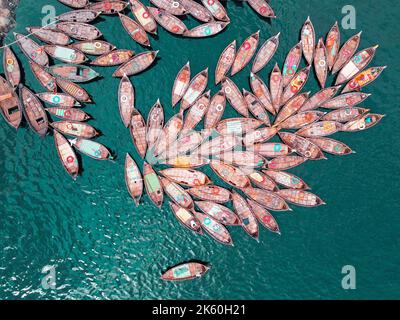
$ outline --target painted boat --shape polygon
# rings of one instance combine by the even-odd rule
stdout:
[[[223,90],[221,90],[215,94],[211,99],[209,107],[205,115],[204,124],[204,128],[207,129],[213,129],[215,128],[222,117],[226,107],[226,99],[225,94]]]
[[[186,37],[197,38],[201,38],[213,36],[223,31],[229,23],[230,22],[223,22],[218,21],[214,22],[211,22],[199,25],[187,31],[182,35]]]
[[[206,91],[208,92],[203,93],[189,109],[189,110],[184,121],[183,131],[184,130],[185,131],[189,130],[193,130],[204,117],[208,109],[210,102],[210,90]]]
[[[174,107],[182,98],[186,92],[189,86],[190,80],[190,73],[191,75],[190,66],[190,62],[188,61],[180,70],[175,78],[172,90],[172,107]]]
[[[360,72],[370,63],[374,56],[378,45],[365,49],[361,51],[354,55],[354,57],[350,59],[350,61],[346,64],[344,66],[340,71],[337,77],[336,81],[336,85],[341,84],[352,79],[356,75]]]
[[[305,137],[314,137],[327,136],[337,132],[341,130],[342,128],[342,124],[338,122],[332,121],[319,121],[306,126],[297,131],[296,134]]]
[[[20,109],[22,110],[25,117],[31,129],[40,136],[43,137],[47,134],[49,124],[48,120],[47,115],[39,99],[35,95],[34,93],[20,83],[19,88]]]
[[[64,22],[74,22],[85,23],[89,23],[95,20],[100,14],[101,13],[95,10],[81,9],[79,10],[75,10],[66,12],[61,14],[55,18],[56,20]]]
[[[271,101],[275,114],[279,112],[281,103],[281,98],[283,90],[283,78],[281,72],[277,63],[276,62],[270,76],[270,89]]]
[[[187,188],[187,192],[196,198],[205,201],[210,201],[218,203],[225,203],[230,201],[231,199],[231,192],[228,190],[222,187],[214,185],[207,185],[203,186],[199,186],[188,189]]]
[[[187,12],[180,2],[179,2],[175,0],[150,0],[150,2],[154,4],[157,8],[163,9],[170,13],[170,14],[178,16],[187,14]]]
[[[202,3],[205,8],[210,11],[214,18],[218,20],[226,22],[230,21],[230,19],[224,7],[219,0],[201,0]]]
[[[54,130],[54,140],[58,155],[62,163],[64,168],[71,177],[72,177],[75,181],[79,172],[79,163],[77,159],[76,155],[73,149],[66,138],[60,133]]]
[[[278,128],[274,127],[262,127],[264,128],[257,129],[253,131],[246,134],[243,139],[243,144],[248,148],[253,145],[258,143],[262,143],[267,141],[274,137],[279,130]]]
[[[162,9],[151,7],[147,7],[147,8],[150,13],[161,27],[162,27],[166,30],[174,34],[181,35],[185,33],[188,29],[184,22],[177,17]]]
[[[178,113],[171,118],[166,124],[163,129],[161,133],[157,143],[154,149],[154,156],[156,157],[160,155],[166,151],[168,151],[168,147],[177,139],[183,127],[183,123],[182,114]]]
[[[302,48],[303,54],[309,66],[311,64],[313,60],[315,48],[315,31],[312,23],[310,19],[310,17],[308,17],[302,28],[301,33],[301,38]]]
[[[360,116],[359,118],[349,122],[348,122],[342,126],[341,131],[350,132],[362,131],[371,127],[378,123],[384,116],[385,115],[367,113],[367,114]]]
[[[278,225],[275,219],[270,212],[268,212],[265,208],[254,201],[249,199],[246,199],[248,203],[251,208],[254,215],[261,224],[262,225],[269,230],[275,233],[280,234],[280,230]]]
[[[182,155],[177,157],[166,159],[164,163],[165,164],[173,167],[180,168],[196,168],[204,166],[208,164],[209,164],[210,160],[206,158],[196,155]]]
[[[137,207],[140,203],[140,199],[143,193],[143,179],[139,169],[136,163],[132,157],[127,153],[125,159],[125,180],[128,191],[135,203]]]
[[[41,66],[48,66],[49,64],[49,59],[44,49],[35,42],[29,38],[21,34],[15,33],[14,32],[14,37],[19,47],[24,54],[27,58]]]
[[[122,121],[125,127],[129,127],[132,116],[132,114],[135,108],[135,90],[132,84],[127,76],[123,76],[121,80],[119,85],[118,94],[119,110]]]
[[[185,186],[192,187],[207,185],[211,183],[211,181],[206,174],[200,171],[191,169],[175,168],[168,168],[158,172],[170,180],[174,182]]]
[[[224,49],[219,58],[217,64],[215,71],[215,83],[216,85],[221,82],[230,69],[235,59],[236,53],[236,40],[232,42]]]
[[[305,190],[310,189],[309,187],[302,179],[295,175],[291,173],[283,171],[275,170],[263,170],[264,175],[265,174],[278,184],[287,188],[296,189],[303,189]]]
[[[348,93],[342,94],[325,102],[321,107],[323,108],[330,109],[336,109],[349,107],[353,107],[359,104],[369,97],[371,94],[364,93],[360,92],[350,92],[352,93]]]
[[[194,78],[190,81],[188,86],[181,100],[180,112],[182,112],[192,106],[204,91],[206,89],[208,82],[208,68],[206,68],[193,77]]]
[[[213,17],[210,11],[208,11],[205,7],[198,3],[192,0],[179,0],[180,3],[185,9],[188,13],[189,14],[198,20],[202,22],[209,22],[213,20]]]
[[[204,142],[196,151],[202,156],[207,157],[211,157],[218,154],[222,154],[231,150],[236,146],[239,145],[241,140],[237,137],[233,135],[226,135],[228,136],[221,135]]]
[[[85,121],[89,119],[90,119],[90,117],[87,113],[80,109],[73,108],[69,108],[49,107],[51,108],[46,108],[46,111],[55,116],[61,119],[67,120],[80,121]]]
[[[151,150],[157,142],[164,125],[164,113],[162,105],[159,99],[158,99],[154,105],[152,107],[148,115],[147,122],[147,135],[146,140],[147,138],[148,149]]]
[[[322,120],[327,121],[335,121],[343,123],[346,122],[351,121],[365,113],[369,112],[369,109],[363,108],[349,108],[345,107],[347,108],[342,108],[334,110],[326,114],[322,119]]]
[[[99,132],[93,127],[85,123],[83,123],[75,121],[67,120],[63,120],[65,121],[53,122],[50,124],[53,128],[62,133],[68,135],[80,138],[90,139],[95,137],[99,135]]]
[[[355,152],[349,147],[345,144],[339,141],[333,139],[322,137],[316,137],[314,138],[309,138],[310,141],[319,147],[322,151],[335,155],[345,155],[350,154]]]
[[[88,0],[58,0],[59,2],[75,9],[78,9],[86,7],[89,2]]]
[[[81,51],[86,54],[93,55],[97,56],[105,54],[110,52],[116,48],[115,46],[105,41],[99,40],[86,40],[88,41],[84,41],[76,42],[70,45],[70,47],[77,49]]]
[[[241,170],[237,168],[227,164],[222,161],[216,160],[210,160],[210,166],[217,175],[225,182],[230,185],[234,187],[240,188],[244,188],[251,184],[250,183],[249,179]]]
[[[81,52],[76,49],[71,48],[63,46],[55,45],[45,45],[43,47],[47,54],[51,56],[53,58],[66,63],[73,64],[80,64],[85,62],[88,60],[84,53]]]
[[[85,7],[88,9],[97,11],[104,15],[112,15],[121,12],[127,7],[128,3],[123,1],[110,0],[106,0],[108,1],[105,1],[90,3]]]
[[[251,168],[262,167],[267,161],[262,156],[251,151],[230,151],[224,152],[216,155],[216,159],[220,160],[226,163],[241,167],[247,167]]]
[[[142,159],[144,159],[146,155],[147,147],[147,142],[146,138],[147,130],[145,121],[141,114],[135,109],[132,110],[132,111],[130,123],[129,128],[132,140],[135,147]]]
[[[2,115],[8,124],[17,130],[22,120],[22,109],[18,97],[10,83],[7,80],[0,76],[0,110]]]
[[[196,206],[203,212],[217,221],[225,225],[237,225],[239,224],[239,220],[235,213],[228,208],[222,205],[215,202],[209,201],[195,201]]]
[[[275,142],[271,142],[269,143],[259,144],[255,144],[248,149],[253,151],[256,152],[265,157],[271,157],[284,156],[290,154],[292,151],[288,146],[282,143]]]
[[[324,112],[318,111],[304,111],[293,115],[289,117],[285,120],[279,124],[279,127],[285,129],[299,129],[305,126],[315,122],[321,119],[325,114]]]
[[[158,176],[155,172],[151,165],[146,162],[144,162],[143,167],[143,175],[145,188],[148,195],[150,199],[154,204],[156,207],[161,208],[163,201],[163,191],[162,186],[160,180]]]
[[[194,215],[200,223],[203,229],[214,239],[220,243],[224,244],[225,245],[233,245],[233,242],[231,236],[229,232],[224,226],[224,225],[219,222],[211,217],[203,213],[194,211],[193,212]]]
[[[256,218],[255,218],[251,208],[248,204],[244,198],[234,191],[232,194],[232,199],[234,210],[240,220],[241,224],[243,228],[250,236],[254,238],[258,241],[259,231],[258,224]]]
[[[81,106],[79,102],[78,102],[71,96],[67,94],[59,93],[55,93],[45,92],[43,93],[37,93],[38,98],[44,102],[51,105],[61,108],[71,108],[79,106]]]
[[[311,66],[309,66],[304,68],[297,72],[289,84],[286,86],[282,95],[281,103],[284,104],[287,102],[298,93],[299,93],[306,83],[308,79],[310,71]]]
[[[202,231],[200,222],[197,219],[188,209],[181,207],[173,202],[169,202],[169,205],[172,211],[179,222],[182,225],[188,229],[197,233],[201,235],[203,234]]]
[[[100,30],[96,27],[92,25],[84,23],[72,22],[61,22],[57,24],[56,23],[56,28],[61,31],[65,33],[69,36],[75,39],[80,40],[86,41],[87,40],[94,40],[102,36],[102,34]]]
[[[337,58],[331,70],[332,74],[336,74],[338,71],[342,69],[344,65],[348,63],[356,51],[359,45],[361,38],[361,32],[358,33],[347,40],[341,48],[338,53]]]
[[[267,167],[268,169],[277,170],[285,170],[293,168],[298,166],[306,161],[307,159],[303,157],[295,155],[287,155],[285,156],[279,156],[274,158],[270,161],[268,162]]]
[[[254,130],[262,125],[262,121],[252,118],[245,118],[242,117],[238,118],[228,118],[223,120],[218,123],[216,129],[220,134],[225,135],[238,135],[240,136]]]
[[[276,111],[272,104],[271,97],[271,95],[268,88],[261,78],[255,74],[251,72],[249,78],[250,82],[250,86],[254,94],[259,100],[262,104],[264,108],[272,114],[275,115]]]
[[[134,75],[144,71],[145,70],[150,67],[150,66],[155,60],[159,51],[145,51],[133,56],[133,58],[121,66],[113,73],[113,77],[121,77],[126,74],[128,76]]]
[[[57,86],[55,78],[44,69],[43,67],[32,61],[29,61],[30,67],[33,74],[43,88],[51,92],[56,92],[57,90]]]
[[[3,56],[3,68],[7,81],[15,88],[18,86],[21,81],[21,69],[18,61],[14,53],[10,47],[4,47]]]
[[[274,124],[274,126],[277,126],[288,118],[296,113],[301,109],[304,104],[308,99],[309,95],[309,91],[301,94],[297,95],[292,98],[283,106],[275,119]]]
[[[337,20],[334,25],[331,28],[327,36],[325,45],[327,53],[327,62],[329,71],[332,70],[333,66],[335,63],[338,56],[338,54],[340,47],[340,32]]]
[[[181,207],[186,208],[184,209],[189,209],[193,208],[194,204],[192,199],[188,193],[178,184],[169,180],[169,179],[160,176],[160,180],[164,191],[172,201]]]
[[[190,130],[185,132],[182,131],[178,139],[170,145],[168,149],[168,154],[164,153],[158,158],[174,158],[179,156],[184,155],[194,150],[203,142],[204,138],[200,132]]]
[[[302,53],[302,43],[301,41],[298,43],[292,48],[291,49],[286,57],[284,64],[282,73],[283,79],[283,86],[286,87],[291,81],[294,76],[298,70],[301,61]]]
[[[375,80],[382,72],[386,67],[387,66],[383,66],[381,67],[373,67],[365,70],[356,75],[353,79],[351,79],[342,91],[342,93],[345,93],[356,90],[360,90],[365,86],[369,84]]]
[[[78,151],[96,160],[112,160],[113,158],[109,150],[103,145],[95,141],[80,138],[77,138],[69,140],[70,144],[75,147]]]
[[[71,41],[70,37],[66,34],[57,30],[41,27],[27,27],[26,29],[28,33],[33,35],[34,36],[39,40],[48,44],[55,45],[65,46],[68,45]]]
[[[340,88],[340,86],[335,86],[331,87],[325,88],[319,91],[308,99],[303,105],[300,110],[302,112],[316,109],[321,106],[326,102],[331,99],[338,92]]]
[[[238,113],[247,118],[249,116],[249,112],[247,106],[247,104],[240,90],[234,82],[230,79],[226,77],[224,77],[221,82],[222,88],[228,101],[230,104]]]
[[[56,79],[56,82],[63,92],[71,96],[77,100],[77,101],[85,103],[91,103],[92,101],[89,95],[86,91],[86,90],[81,87],[73,82],[61,79]]]
[[[249,4],[252,9],[262,16],[266,18],[276,18],[275,14],[273,10],[268,3],[268,1],[266,0],[247,0],[246,2]]]
[[[231,76],[235,75],[237,73],[243,69],[250,61],[256,52],[259,40],[259,36],[260,30],[258,30],[258,31],[248,37],[242,44],[237,51],[234,62],[233,63],[231,71]]]
[[[150,46],[150,42],[146,32],[144,28],[139,24],[135,21],[129,17],[120,13],[119,12],[119,17],[122,24],[125,30],[132,39],[141,45],[149,47]]]
[[[200,277],[204,275],[210,268],[204,265],[205,264],[191,262],[189,263],[181,264],[166,271],[161,277],[162,280],[171,281],[175,281],[192,280]],[[157,0],[152,0],[153,3]],[[158,0],[157,1],[158,2],[162,0]]]
[[[262,172],[255,170],[248,174],[248,175],[251,182],[256,186],[261,189],[262,189],[270,191],[274,191],[278,189],[276,184],[275,183],[271,178]]]
[[[280,33],[279,33],[265,41],[260,48],[254,60],[251,72],[256,73],[262,70],[268,63],[275,54],[278,48],[279,44],[279,39]]]
[[[248,187],[241,190],[248,196],[248,197],[255,201],[262,206],[267,209],[275,211],[286,211],[290,210],[287,204],[277,193],[262,189],[255,188],[251,187]]]
[[[317,78],[321,88],[325,88],[325,85],[328,73],[327,51],[322,37],[318,40],[318,42],[315,49],[314,62],[314,67],[316,75]]]
[[[243,95],[247,104],[249,110],[252,115],[257,119],[258,119],[263,122],[265,126],[270,126],[270,123],[269,116],[266,110],[263,105],[257,97],[251,93],[244,89],[243,90]]]
[[[326,204],[325,203],[324,201],[323,201],[317,196],[307,191],[294,189],[281,189],[276,192],[277,194],[287,201],[296,205],[307,207],[313,207]]]
[[[119,50],[110,51],[112,52],[103,55],[90,62],[91,65],[107,67],[110,66],[116,66],[125,63],[133,57],[134,53],[134,51],[125,49],[117,49]]]
[[[96,71],[87,66],[82,65],[70,64],[59,64],[51,66],[46,70],[51,74],[56,78],[69,81],[76,83],[88,82],[100,76]]]

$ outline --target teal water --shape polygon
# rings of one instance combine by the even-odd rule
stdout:
[[[364,104],[374,112],[387,115],[379,125],[361,133],[342,133],[332,136],[350,145],[358,153],[344,157],[331,157],[326,161],[309,162],[291,171],[304,179],[328,205],[311,209],[294,207],[294,213],[275,213],[282,232],[281,237],[261,229],[260,244],[249,238],[241,228],[230,228],[235,244],[233,248],[220,245],[207,236],[200,237],[181,227],[164,203],[161,212],[152,206],[146,194],[141,206],[137,209],[126,191],[123,174],[124,156],[127,151],[142,165],[127,131],[121,123],[117,105],[118,80],[110,77],[114,69],[96,69],[104,76],[101,80],[87,84],[85,88],[94,96],[96,103],[84,109],[95,118],[90,122],[104,133],[98,140],[114,150],[118,157],[115,162],[98,162],[82,155],[83,173],[74,183],[62,168],[50,136],[42,140],[25,126],[16,132],[2,121],[0,128],[0,204],[0,298],[7,299],[371,299],[398,298],[400,290],[399,265],[399,163],[398,159],[399,141],[398,57],[400,53],[396,13],[400,10],[398,1],[353,0],[357,21],[357,30],[342,30],[342,40],[363,29],[361,48],[381,44],[371,65],[389,65],[381,77],[364,90],[373,94]],[[158,63],[145,73],[131,78],[136,88],[136,106],[145,116],[158,97],[162,100],[168,119],[173,113],[170,104],[170,92],[176,73],[190,59],[193,74],[209,65],[212,75],[219,56],[224,47],[234,39],[240,42],[260,28],[262,41],[281,31],[281,45],[274,59],[260,74],[266,79],[276,59],[281,66],[287,52],[297,41],[302,23],[310,14],[318,36],[325,36],[334,21],[342,18],[341,9],[348,1],[270,1],[279,19],[269,23],[261,18],[245,4],[228,1],[227,6],[232,22],[222,34],[209,39],[192,40],[174,37],[160,28],[158,40],[152,40],[153,48],[160,50]],[[159,280],[160,273],[169,266],[191,259],[201,260],[212,264],[212,270],[202,279],[184,283],[167,283]],[[20,1],[17,13],[16,32],[24,32],[24,27],[41,24],[43,5],[54,5],[58,14],[68,10],[55,0]],[[124,33],[117,17],[105,17],[96,23],[108,40],[121,48],[131,48],[138,52],[144,51]],[[357,290],[344,290],[341,285],[343,265],[352,265],[356,268]],[[45,265],[54,265],[56,272],[56,289],[44,289],[41,284],[44,274],[40,272]],[[18,48],[13,46],[25,68],[25,84],[40,93],[40,88]],[[249,66],[233,79],[241,87],[248,88]],[[317,91],[316,80],[311,77],[304,90]],[[217,91],[212,76],[209,83],[213,94]],[[236,115],[230,107],[225,117]],[[13,41],[10,35],[6,42]]]

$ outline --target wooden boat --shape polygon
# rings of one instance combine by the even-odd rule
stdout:
[[[235,212],[239,218],[243,228],[250,236],[254,238],[258,241],[259,231],[258,224],[256,218],[255,218],[251,208],[243,197],[238,194],[237,192],[233,191],[232,195],[232,199],[233,205]]]
[[[193,78],[189,83],[188,87],[183,96],[181,100],[180,112],[182,112],[187,109],[192,105],[195,103],[195,102],[200,96],[203,93],[207,86],[208,82],[208,68],[206,68],[193,77]]]
[[[161,278],[162,280],[171,281],[175,281],[192,280],[200,277],[204,275],[210,268],[203,264],[191,262],[189,263],[181,264],[177,266],[170,269],[163,274]],[[156,0],[151,1],[156,3]],[[158,1],[162,0],[157,0]]]
[[[260,30],[257,31],[257,32],[249,36],[242,44],[237,51],[234,62],[233,63],[231,71],[231,76],[235,75],[237,73],[243,69],[250,61],[255,53],[256,52],[259,40],[259,36]]]
[[[49,62],[49,59],[44,49],[35,42],[26,36],[14,32],[14,37],[19,47],[26,57],[32,61],[40,65],[41,66],[48,66]]]
[[[173,167],[182,168],[197,168],[209,164],[209,159],[196,155],[183,155],[172,158],[166,159],[164,163],[165,164]]]
[[[150,47],[150,42],[146,32],[144,28],[139,24],[135,21],[129,17],[120,13],[119,12],[119,17],[122,24],[124,28],[128,34],[133,40],[142,45]]]
[[[147,122],[147,137],[146,137],[149,150],[153,148],[156,143],[157,142],[164,125],[164,111],[159,99],[158,99],[154,105],[152,107],[148,115]]]
[[[132,140],[138,152],[142,159],[144,159],[146,155],[147,147],[147,142],[146,138],[147,130],[145,121],[141,114],[135,109],[133,109],[131,114],[131,118],[129,128]]]
[[[195,216],[200,223],[204,230],[213,238],[217,241],[225,245],[233,245],[233,242],[229,232],[224,226],[224,225],[219,222],[211,217],[206,215],[206,214],[199,212],[193,211],[194,216]]]
[[[31,129],[40,136],[43,137],[47,134],[48,128],[48,124],[49,126],[47,115],[39,99],[35,95],[34,93],[20,83],[19,88],[20,109],[22,110],[25,117]]]
[[[283,106],[275,119],[274,124],[274,126],[277,126],[288,118],[296,113],[301,109],[304,104],[308,99],[309,95],[309,91],[301,94],[297,95],[292,98]]]
[[[71,41],[70,37],[66,34],[57,30],[41,27],[37,26],[39,27],[27,27],[26,29],[29,34],[31,34],[41,41],[42,41],[48,44],[55,45],[65,46],[69,44]]]
[[[181,155],[184,155],[194,150],[202,143],[204,139],[203,135],[199,132],[191,130],[184,132],[182,131],[178,139],[171,144],[170,144],[168,149],[168,153],[161,156],[158,158],[174,158]]]
[[[324,112],[318,111],[302,111],[304,112],[299,112],[289,117],[285,120],[279,124],[279,127],[283,129],[299,129],[305,126],[315,122],[321,119],[325,114]]]
[[[341,48],[338,53],[336,60],[331,70],[332,74],[336,74],[338,71],[342,69],[344,65],[348,63],[356,51],[359,45],[361,38],[361,33],[363,32],[359,32],[359,33],[349,38]]]
[[[60,133],[54,130],[54,138],[55,144],[58,154],[63,166],[69,175],[70,175],[75,181],[79,172],[79,164],[75,153],[73,149],[66,138]]]
[[[342,108],[334,110],[326,114],[322,119],[322,120],[329,121],[335,121],[343,123],[346,122],[351,121],[363,114],[369,112],[369,109],[363,108],[349,108],[345,107],[347,108]]]
[[[265,157],[271,157],[284,156],[289,154],[293,151],[285,144],[281,143],[270,142],[270,143],[259,144],[255,144],[249,149],[256,152]]]
[[[251,151],[230,151],[224,152],[216,155],[216,159],[220,160],[226,163],[241,167],[248,167],[252,168],[261,167],[267,162],[262,156]]]
[[[225,135],[242,135],[259,127],[262,125],[262,121],[252,118],[245,118],[241,117],[239,118],[228,118],[223,120],[218,123],[216,129],[220,134]]]
[[[385,115],[367,113],[367,114],[360,116],[359,118],[346,123],[341,129],[341,131],[350,132],[362,131],[371,127],[378,123],[384,116]]]
[[[70,144],[75,147],[78,151],[96,160],[109,160],[113,159],[113,158],[109,150],[103,145],[95,141],[79,138],[69,139]]]
[[[178,16],[187,14],[187,12],[180,2],[173,0],[150,0],[150,2],[154,4],[157,7],[165,10],[169,13],[173,15]]]
[[[322,151],[335,155],[345,155],[350,154],[355,152],[349,147],[345,144],[339,141],[333,139],[322,137],[316,137],[314,138],[308,138],[311,142],[318,146]]]
[[[78,9],[83,8],[87,6],[89,2],[88,0],[58,0],[59,2],[75,9]]]
[[[250,86],[254,94],[259,100],[262,104],[264,108],[272,114],[275,115],[276,111],[272,104],[271,97],[271,95],[268,88],[264,82],[263,83],[262,79],[255,74],[251,72],[250,75]]]
[[[96,56],[105,54],[110,52],[116,48],[115,46],[105,41],[99,40],[89,40],[87,41],[83,41],[74,43],[69,46],[76,49],[77,49],[81,51],[86,54],[92,55],[96,55]]]
[[[166,151],[168,151],[167,149],[178,137],[183,127],[183,123],[182,114],[178,113],[171,118],[166,124],[162,131],[157,143],[154,149],[154,156],[156,157],[160,155]]]
[[[319,121],[306,126],[297,131],[296,134],[299,135],[306,137],[314,137],[327,136],[337,132],[341,130],[342,128],[342,124],[338,122],[332,121]]]
[[[281,72],[277,63],[275,63],[275,65],[271,73],[270,78],[270,89],[271,101],[275,114],[279,112],[281,103],[281,98],[283,90],[283,78]]]
[[[174,34],[181,35],[188,31],[187,27],[184,22],[177,17],[162,9],[151,7],[147,7],[147,8],[150,13],[161,27]]]
[[[263,170],[264,175],[265,174],[272,179],[277,183],[287,188],[296,189],[303,189],[305,190],[310,189],[309,187],[302,179],[295,175],[291,173],[283,171],[275,170]]]
[[[123,76],[120,82],[118,92],[119,110],[122,121],[125,127],[129,127],[130,123],[134,109],[135,101],[135,92],[134,88],[132,84],[127,76]]]
[[[276,193],[287,201],[296,205],[307,207],[313,207],[325,204],[325,202],[323,201],[317,196],[307,191],[294,189],[281,189],[276,192]]]
[[[270,212],[268,212],[265,208],[254,201],[249,199],[246,199],[248,203],[251,208],[254,215],[261,224],[266,228],[271,231],[275,233],[280,234],[280,230],[278,225],[275,219]]]
[[[277,186],[273,180],[267,175],[262,172],[255,170],[248,174],[248,176],[251,182],[259,188],[262,189],[270,191],[274,191],[278,189]]]
[[[319,40],[315,49],[314,61],[314,65],[316,76],[321,87],[321,88],[325,88],[325,85],[328,73],[327,51],[322,37]]]
[[[244,89],[243,90],[243,95],[247,104],[249,110],[252,115],[257,119],[258,119],[263,122],[265,126],[270,126],[270,123],[269,116],[266,110],[263,106],[263,105],[257,97],[251,93]]]
[[[169,180],[169,179],[163,177],[159,177],[164,191],[172,201],[181,207],[188,209],[189,209],[193,208],[194,204],[192,199],[188,193],[178,184]]]
[[[306,161],[307,159],[303,157],[295,155],[287,155],[285,156],[279,156],[274,158],[270,161],[268,162],[267,167],[268,169],[277,170],[285,170],[293,168],[298,166]]]
[[[215,83],[216,85],[222,81],[222,80],[230,69],[235,59],[236,53],[236,40],[235,40],[229,44],[223,51],[220,56],[215,70]]]
[[[3,56],[3,68],[7,81],[15,88],[18,86],[21,80],[21,69],[17,59],[14,53],[10,47],[4,47]]]
[[[285,88],[282,95],[281,102],[283,105],[287,102],[298,93],[299,93],[306,83],[308,79],[311,66],[309,65],[310,66],[304,68],[297,72],[291,81]]]
[[[319,91],[308,99],[303,105],[300,110],[301,112],[316,109],[332,98],[339,90],[341,86],[335,86],[331,87],[325,88]]]
[[[200,171],[191,169],[175,168],[168,168],[158,172],[170,180],[174,182],[182,185],[191,187],[200,186],[206,185],[211,183],[211,180],[207,176],[207,175]]]
[[[96,71],[87,66],[82,65],[70,64],[59,64],[51,66],[47,69],[48,72],[58,79],[67,80],[76,83],[88,82],[100,76]]]
[[[70,81],[65,80],[61,79],[56,79],[56,82],[63,92],[71,96],[80,102],[86,102],[88,103],[93,102],[92,101],[88,93],[82,88],[78,85]]]
[[[143,193],[143,179],[139,169],[136,163],[131,156],[127,152],[125,159],[125,180],[128,191],[137,206],[139,205],[141,197]]]
[[[264,128],[257,129],[251,132],[247,133],[246,134],[243,139],[243,143],[246,147],[247,148],[255,144],[265,142],[269,140],[276,135],[276,134],[279,130],[278,128],[274,127],[262,127]]]
[[[254,9],[254,11],[255,11],[262,16],[268,18],[276,18],[275,14],[273,10],[268,3],[268,1],[266,0],[249,0],[245,1],[250,5],[250,7]]]
[[[122,77],[125,75],[129,76],[137,74],[145,70],[150,67],[150,66],[155,60],[159,51],[145,51],[133,56],[133,58],[121,66],[113,73],[113,77]]]
[[[66,22],[74,22],[85,23],[89,23],[95,20],[100,14],[101,13],[95,10],[81,9],[80,10],[76,10],[68,11],[59,15],[55,19],[59,21]]]
[[[213,170],[223,181],[232,186],[239,188],[243,188],[247,187],[250,183],[249,178],[241,170],[237,168],[227,164],[222,161],[216,160],[210,160],[210,166]]]
[[[96,27],[92,25],[84,23],[72,22],[61,22],[56,24],[57,29],[65,33],[71,37],[78,40],[94,40],[102,36],[102,34],[100,30]]]
[[[106,0],[108,1],[105,1],[90,3],[85,7],[90,10],[94,10],[100,12],[105,15],[112,15],[121,12],[127,7],[128,3],[123,1],[110,0]]]
[[[221,85],[227,99],[231,105],[238,113],[247,118],[249,115],[249,110],[248,112],[247,104],[241,92],[235,83],[230,79],[226,77],[225,76],[222,80]]]
[[[61,119],[67,120],[80,121],[85,121],[91,118],[90,117],[90,116],[82,110],[74,108],[66,108],[53,107],[49,108],[46,108],[46,111],[55,116]]]
[[[53,128],[62,133],[68,135],[80,138],[90,139],[95,137],[99,135],[99,132],[93,127],[85,123],[79,122],[78,121],[64,120],[65,121],[53,122],[50,124]]]
[[[223,154],[231,150],[236,146],[240,144],[241,140],[237,137],[233,135],[222,135],[211,139],[203,143],[196,151],[202,156],[207,157],[211,157],[219,154]]]
[[[326,44],[325,45],[327,53],[327,63],[329,71],[332,70],[333,66],[335,63],[338,56],[338,54],[340,47],[340,32],[337,20],[328,33],[326,40]]]
[[[84,53],[81,52],[76,49],[71,48],[63,46],[55,45],[45,45],[43,47],[47,54],[51,56],[53,58],[61,61],[66,63],[75,64],[80,64],[85,62],[88,60]]]
[[[213,129],[215,128],[222,117],[226,107],[226,98],[223,90],[221,90],[215,94],[211,99],[209,107],[205,115],[204,124],[204,128],[207,129]]]
[[[374,67],[367,69],[363,71],[358,74],[352,79],[349,82],[342,91],[342,93],[345,93],[356,90],[360,90],[365,86],[374,81],[381,73],[386,67],[387,66],[382,66],[384,67]]]
[[[125,49],[120,49],[112,51],[109,53],[105,54],[90,62],[91,65],[107,67],[110,66],[115,66],[120,65],[127,62],[128,61],[133,57],[134,53],[134,51]]]
[[[224,7],[219,0],[201,0],[202,3],[205,8],[209,11],[210,11],[214,18],[218,20],[226,22],[230,21],[229,17]]]
[[[57,90],[57,86],[55,78],[50,74],[46,71],[45,71],[43,67],[32,61],[29,61],[30,67],[33,74],[43,88],[51,92],[56,92]]]
[[[206,91],[208,92],[203,93],[189,109],[189,110],[184,121],[183,131],[184,130],[190,130],[194,129],[203,118],[205,115],[208,109],[210,102],[210,90]]]
[[[263,69],[268,63],[275,54],[277,49],[279,45],[279,39],[280,33],[279,33],[265,41],[261,47],[260,48],[254,60],[251,72],[256,73]]]
[[[348,81],[360,72],[370,63],[374,56],[378,45],[365,49],[359,52],[352,58],[350,60],[340,71],[337,77],[336,81],[336,85],[341,84]]]
[[[206,186],[201,186],[193,187],[189,189],[186,190],[189,194],[198,199],[205,201],[210,201],[218,203],[225,203],[230,201],[231,199],[231,192],[228,190],[222,187],[214,185],[204,185]]]
[[[174,107],[182,98],[186,92],[189,86],[190,80],[190,62],[188,61],[180,70],[177,75],[174,82],[172,90],[172,107]]]
[[[10,83],[7,80],[0,76],[0,111],[7,123],[16,129],[18,129],[22,119],[22,109],[18,97]]]
[[[267,190],[249,187],[241,189],[246,195],[259,204],[267,209],[275,211],[286,211],[290,209],[287,204],[277,193],[279,190],[276,192],[272,192]]]
[[[325,102],[321,107],[323,108],[330,109],[336,109],[349,107],[353,107],[359,104],[369,97],[371,94],[364,93],[360,92],[351,92],[353,93],[348,93],[342,94]]]
[[[159,208],[161,208],[163,201],[163,191],[162,186],[160,180],[158,176],[155,172],[151,165],[146,162],[144,162],[143,167],[143,171],[144,183],[146,191],[151,201]]]
[[[195,201],[196,206],[203,212],[217,221],[225,225],[237,225],[239,224],[239,220],[235,213],[228,208],[222,205],[215,202],[209,201]]]
[[[309,66],[311,64],[313,60],[315,47],[315,33],[313,25],[310,19],[310,17],[308,17],[302,28],[301,33],[301,38],[302,48],[303,54]]]
[[[210,11],[208,11],[205,7],[198,3],[192,0],[179,0],[180,3],[185,9],[188,13],[189,14],[198,20],[202,22],[209,22],[213,20],[213,17]]]
[[[202,24],[191,29],[185,32],[184,32],[183,36],[187,37],[196,38],[201,38],[213,36],[219,33],[224,30],[229,23],[230,22],[226,22],[216,21],[215,22],[211,22]]]
[[[173,202],[169,202],[170,207],[175,216],[180,223],[182,225],[188,229],[197,233],[201,235],[203,234],[202,231],[200,223],[197,219],[188,209],[181,207]]]
[[[299,67],[302,55],[302,43],[301,41],[298,43],[292,48],[291,49],[286,57],[284,64],[282,73],[283,77],[283,86],[286,87],[291,81],[293,77],[296,73]]]

